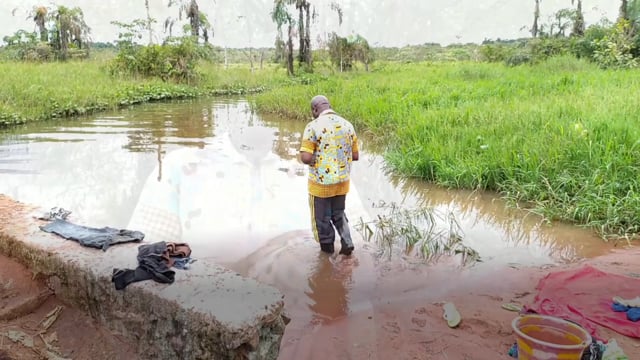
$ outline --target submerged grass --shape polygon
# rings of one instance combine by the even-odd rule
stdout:
[[[283,71],[271,67],[252,72],[246,67],[236,67],[225,70],[221,67],[214,64],[202,64],[197,68],[201,76],[197,83],[185,85],[164,82],[160,80],[112,77],[107,71],[103,60],[60,63],[28,63],[10,62],[0,63],[0,127],[54,118],[82,115],[97,111],[115,108],[148,101],[187,98],[205,95],[242,94],[258,92],[275,85],[289,81]]]
[[[433,208],[424,207],[410,208],[403,208],[394,203],[389,204],[381,203],[376,207],[381,211],[372,222],[364,222],[362,218],[355,226],[365,240],[369,242],[374,241],[379,247],[382,255],[386,255],[390,258],[399,250],[403,255],[416,256],[428,262],[435,262],[444,256],[459,256],[462,266],[471,265],[481,260],[478,252],[463,244],[463,232],[455,216],[451,213],[442,213]]]
[[[388,140],[387,160],[393,169],[403,175],[422,178],[445,186],[498,191],[516,205],[521,204],[551,220],[571,221],[594,228],[605,237],[636,237],[640,232],[640,126],[637,121],[640,98],[632,95],[640,91],[640,71],[603,71],[585,62],[566,58],[556,58],[540,65],[509,68],[496,64],[462,63],[387,65],[367,74],[339,76],[309,85],[286,86],[255,96],[257,110],[309,120],[309,99],[320,92],[328,96],[337,110],[359,126],[361,134],[365,129]]]

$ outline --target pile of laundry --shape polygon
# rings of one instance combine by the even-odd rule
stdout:
[[[161,242],[152,243],[139,246],[137,258],[138,266],[134,269],[113,268],[112,279],[116,290],[122,290],[132,283],[147,280],[153,280],[160,283],[169,284],[175,282],[175,272],[171,268],[188,270],[195,259],[191,258],[191,248],[187,243]],[[43,231],[55,234],[69,240],[74,240],[83,246],[106,250],[112,245],[133,242],[140,242],[144,240],[145,234],[139,231],[135,231],[108,227],[96,228],[73,224],[66,219],[72,212],[59,207],[55,207],[47,212],[33,217],[39,220],[50,221],[46,225],[39,227]]]
[[[105,251],[111,246],[117,244],[133,242],[140,242],[144,239],[145,234],[139,231],[134,231],[109,227],[96,228],[78,225],[71,223],[66,219],[72,212],[62,208],[54,207],[48,212],[34,218],[51,222],[39,228],[43,231],[55,234],[68,240],[73,240],[86,247],[101,249]]]
[[[138,266],[136,269],[125,269],[113,268],[112,280],[116,290],[122,290],[132,283],[147,280],[153,280],[159,283],[172,284],[175,279],[175,272],[170,268],[188,269],[190,264],[195,261],[191,256],[191,249],[187,243],[174,243],[161,241],[155,243],[138,246],[138,256],[137,254]]]

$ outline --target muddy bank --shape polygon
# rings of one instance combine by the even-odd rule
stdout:
[[[19,360],[41,360],[40,354],[50,352],[66,359],[90,359],[99,360],[128,359],[135,360],[139,359],[135,352],[135,348],[128,339],[113,333],[82,312],[64,303],[53,294],[43,279],[34,277],[31,271],[17,262],[0,254],[0,338],[0,358]],[[20,341],[21,337],[26,340],[26,344]],[[3,351],[7,357],[1,357]]]
[[[567,264],[552,264],[534,267],[525,265],[485,263],[465,270],[459,269],[455,258],[447,259],[436,265],[421,265],[397,259],[390,261],[376,257],[374,246],[362,242],[352,258],[322,256],[303,232],[294,232],[280,237],[248,258],[231,266],[241,273],[277,287],[285,294],[285,306],[292,319],[285,332],[279,359],[471,359],[475,360],[508,359],[507,352],[516,339],[510,323],[517,314],[500,308],[505,303],[531,304],[538,281],[550,272],[579,267],[587,263],[609,272],[624,274],[636,272],[640,265],[640,249],[626,249],[612,250],[606,255]],[[606,339],[615,338],[631,359],[640,358],[640,342],[602,328],[601,333]],[[462,324],[456,329],[450,329],[442,317],[442,306],[445,301],[454,301],[462,316]]]
[[[287,319],[284,314],[282,296],[275,288],[263,285],[204,260],[188,271],[176,272],[175,283],[163,286],[150,280],[132,284],[124,291],[116,291],[111,280],[112,268],[136,268],[137,244],[116,245],[105,252],[84,248],[74,241],[69,241],[41,231],[37,222],[30,217],[33,213],[41,210],[18,203],[0,194],[0,252],[14,258],[45,279],[58,297],[87,313],[99,322],[130,340],[139,357],[145,359],[200,359],[219,358],[242,359],[276,359]]]

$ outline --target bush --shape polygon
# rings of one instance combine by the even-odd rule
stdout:
[[[528,42],[528,48],[530,49],[531,57],[534,62],[542,62],[552,57],[565,55],[571,52],[571,40],[568,38],[559,37],[557,38],[539,38],[533,39]]]
[[[634,68],[638,67],[638,60],[633,55],[634,47],[637,41],[633,36],[633,31],[632,26],[628,20],[620,20],[615,26],[609,34],[605,35],[602,39],[594,41],[595,50],[594,55],[595,62],[602,68]]]
[[[530,63],[532,59],[531,55],[525,52],[519,52],[510,56],[504,63],[508,66],[517,66]]]
[[[110,64],[110,70],[113,75],[130,75],[146,77],[156,77],[165,81],[172,80],[183,82],[191,82],[197,78],[197,74],[195,69],[198,59],[203,58],[207,50],[199,48],[190,37],[184,37],[182,38],[174,39],[167,43],[162,45],[136,46],[130,45],[121,47],[118,55],[114,58]]]
[[[511,46],[507,46],[502,44],[485,44],[480,47],[480,52],[481,56],[485,61],[490,62],[503,62],[513,55],[515,49]]]
[[[572,52],[575,56],[579,58],[583,58],[593,60],[596,49],[596,42],[601,40],[611,33],[610,27],[600,24],[596,24],[598,25],[593,25],[586,29],[584,36],[575,40],[572,45]]]

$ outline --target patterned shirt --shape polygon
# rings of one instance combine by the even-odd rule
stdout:
[[[307,124],[304,131],[300,151],[313,154],[316,164],[310,167],[308,182],[309,193],[314,196],[324,198],[348,194],[349,189],[350,173],[353,153],[358,151],[358,140],[353,126],[350,122],[336,114],[333,110],[329,109],[321,113],[319,117]]]

